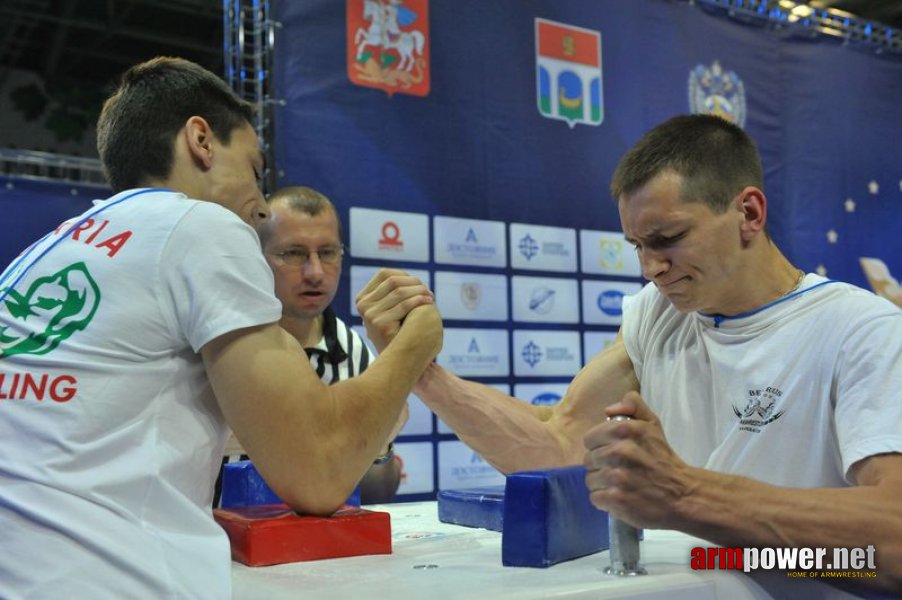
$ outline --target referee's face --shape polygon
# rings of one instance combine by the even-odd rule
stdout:
[[[337,216],[331,210],[325,210],[314,216],[301,212],[293,211],[275,202],[270,208],[269,232],[264,253],[274,275],[276,294],[283,306],[283,316],[298,319],[313,319],[322,313],[332,301],[336,293],[341,271],[341,240],[339,235]]]

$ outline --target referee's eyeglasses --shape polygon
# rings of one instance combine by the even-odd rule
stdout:
[[[306,265],[314,254],[320,263],[324,265],[334,266],[341,262],[344,252],[344,245],[331,245],[329,246],[324,246],[316,250],[312,250],[301,247],[291,248],[282,252],[269,254],[277,257],[286,265],[297,267],[302,267]]]

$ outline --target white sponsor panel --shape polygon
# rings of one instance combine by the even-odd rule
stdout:
[[[615,342],[617,334],[616,332],[585,332],[583,335],[583,348],[584,364],[592,360],[592,358]]]
[[[623,232],[617,231],[580,230],[581,272],[589,274],[597,274],[641,277],[641,269],[638,257],[632,245],[625,240]]]
[[[407,422],[400,431],[398,435],[409,435],[432,434],[432,413],[430,409],[424,405],[422,401],[415,394],[409,394],[407,400],[409,415]],[[372,350],[374,347],[366,334],[365,328],[361,325],[356,325],[352,327],[361,337]]]
[[[564,272],[577,272],[576,234],[575,229],[514,223],[510,223],[510,244],[511,266],[516,269]]]
[[[570,323],[579,323],[579,296],[577,280],[553,278],[518,276],[512,276],[511,281],[512,308],[514,321],[529,322]]]
[[[437,358],[438,364],[462,377],[483,376],[508,376],[510,372],[508,345],[509,333],[504,329],[479,329],[445,328],[444,333],[443,348]]]
[[[462,442],[458,441],[439,442],[438,452],[439,474],[439,489],[461,489],[485,486],[502,485],[506,482],[505,476],[493,467],[478,454]]]
[[[429,237],[428,218],[425,214],[380,210],[357,207],[351,207],[349,212],[350,220],[350,252],[353,257],[369,258],[394,261],[429,262]]]
[[[435,216],[433,222],[435,263],[443,264],[472,265],[478,266],[504,268],[507,264],[507,252],[504,222],[468,219],[442,216]]]
[[[429,442],[419,442],[413,443],[399,442],[394,445],[395,453],[400,459],[402,463],[401,479],[397,494],[433,493],[434,489],[433,443]]]
[[[583,280],[582,286],[583,320],[586,324],[620,325],[622,317],[622,306],[624,297],[636,294],[641,290],[641,284],[621,281],[599,281]]]
[[[576,331],[520,330],[513,330],[513,367],[515,376],[574,376],[581,367],[580,334]]]
[[[436,302],[443,319],[502,321],[508,321],[507,278],[503,275],[437,271],[435,275],[435,288]]]
[[[439,418],[437,416],[437,428],[439,433],[452,434],[456,433],[452,429]],[[502,392],[507,395],[510,395],[510,386],[507,384],[485,384],[489,387],[494,388]]]
[[[357,295],[367,284],[381,267],[369,266],[352,265],[350,269],[350,306],[352,315],[359,316],[355,300]],[[420,279],[426,286],[431,288],[429,271],[416,269],[405,269],[405,272]]]
[[[515,397],[530,404],[540,406],[553,406],[560,402],[567,390],[569,384],[563,383],[518,383],[514,385]]]

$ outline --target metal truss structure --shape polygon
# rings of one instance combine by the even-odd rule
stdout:
[[[89,158],[39,151],[0,148],[0,174],[18,178],[69,183],[74,184],[107,187],[100,159]]]
[[[878,53],[887,52],[902,55],[902,30],[828,6],[830,2],[805,2],[790,0],[688,0],[690,4],[695,4],[705,10],[722,12],[732,18],[745,22],[784,28],[794,34],[810,37],[824,36],[838,39],[845,43],[867,49],[871,49]]]
[[[223,40],[225,79],[239,96],[255,105],[255,126],[266,164],[262,182],[263,194],[269,194],[276,189],[277,175],[275,164],[275,130],[273,114],[273,106],[284,102],[272,98],[272,74],[274,63],[273,51],[275,42],[275,31],[280,25],[270,18],[270,0],[223,0],[224,35]]]

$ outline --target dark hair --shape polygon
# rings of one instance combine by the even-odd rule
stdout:
[[[301,212],[312,216],[316,216],[326,211],[333,213],[336,217],[339,239],[342,240],[342,225],[334,204],[323,194],[312,188],[304,186],[291,186],[280,188],[266,199],[267,204],[281,203],[287,206],[290,211]],[[258,233],[264,246],[270,232],[269,221],[263,221]]]
[[[612,178],[611,193],[617,201],[641,188],[662,172],[673,171],[682,177],[681,200],[685,202],[703,202],[718,214],[724,212],[733,198],[746,186],[753,186],[763,190],[763,177],[759,153],[752,139],[738,126],[720,117],[711,115],[682,115],[670,119],[645,134],[621,159]]]
[[[199,116],[206,120],[216,137],[227,145],[234,130],[245,123],[252,123],[254,106],[240,98],[219,78],[199,65],[181,58],[157,57],[128,69],[122,76],[118,89],[105,103],[97,124],[97,148],[113,192],[140,186],[149,178],[167,178],[171,173],[175,137],[191,116]]]

